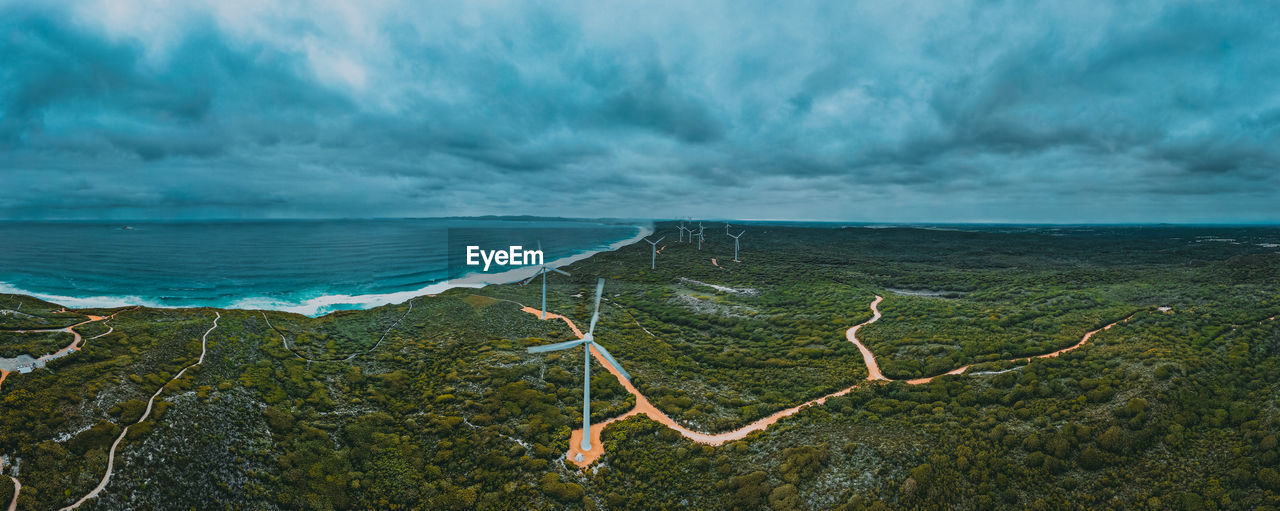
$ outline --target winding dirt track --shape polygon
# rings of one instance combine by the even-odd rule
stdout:
[[[35,359],[35,363],[43,364],[51,360],[65,356],[71,352],[80,350],[84,340],[80,333],[76,332],[74,328],[90,323],[112,319],[118,314],[132,309],[124,309],[107,316],[86,315],[88,320],[64,328],[56,329],[14,330],[15,333],[44,333],[55,332],[72,333],[73,341],[68,345],[52,353],[40,356]],[[0,370],[0,385],[7,378],[9,371]],[[90,338],[92,340],[110,334],[115,329],[111,327],[107,332]]]
[[[728,442],[745,438],[748,434],[765,429],[780,419],[794,414],[806,407],[821,405],[831,398],[846,395],[864,383],[856,384],[832,393],[777,412],[738,429],[714,434],[693,431],[679,424],[656,407],[626,379],[622,377],[618,370],[596,350],[592,348],[591,353],[598,362],[617,378],[619,382],[635,399],[635,407],[626,413],[594,425],[591,429],[591,451],[582,451],[579,447],[583,432],[579,428],[572,432],[567,460],[585,469],[603,454],[603,444],[600,439],[601,433],[610,423],[642,414],[674,430],[692,441],[709,445],[721,445]],[[877,305],[884,299],[878,294],[870,304],[873,318],[847,329],[846,338],[857,347],[863,356],[868,372],[867,382],[895,381],[882,375],[873,353],[857,339],[856,334],[861,327],[874,323],[882,317]],[[1052,352],[1032,357],[1014,359],[1009,361],[1029,361],[1033,358],[1050,358],[1084,346],[1093,335],[1132,318],[1135,314],[1086,333],[1077,344]],[[905,380],[907,384],[915,385],[927,383],[942,376],[963,374],[970,366],[966,365],[943,374],[930,377]],[[565,322],[579,338],[584,337],[581,331],[569,318],[548,312],[546,319],[559,319]],[[536,316],[542,314],[539,309],[526,306],[521,310]]]
[[[370,353],[378,347],[383,342],[390,331],[403,321],[412,311],[415,298],[408,300],[409,307],[407,311],[387,328],[379,339],[372,347],[362,352],[356,352],[342,359],[311,359],[300,354],[291,347],[283,331],[273,326],[265,314],[265,311],[260,311],[266,325],[274,331],[281,337],[284,348],[299,358],[308,362],[324,362],[341,360],[345,361],[349,361],[358,356]],[[435,295],[423,295],[429,297],[435,297]]]
[[[110,448],[106,471],[100,483],[89,493],[71,505],[63,508],[61,511],[76,509],[87,501],[98,496],[110,481],[114,468],[114,459],[118,446],[125,437],[131,425],[125,427]],[[201,364],[207,352],[207,337],[213,330],[217,328],[221,313],[215,311],[215,319],[211,328],[207,330],[201,338],[202,346],[201,354],[196,362],[185,367],[176,374],[169,382],[175,381],[184,375],[187,370]],[[136,425],[146,420],[152,410],[155,399],[161,394],[168,383],[155,392],[148,401],[144,413],[133,425]]]
[[[129,309],[124,309],[107,316],[86,315],[88,320],[61,329],[27,330],[15,331],[26,333],[51,332],[65,332],[73,334],[73,339],[72,343],[52,354],[43,355],[35,360],[42,362],[61,357],[72,351],[77,351],[81,349],[82,337],[74,328],[89,323],[113,319],[116,315]],[[16,477],[9,476],[14,484],[14,494],[7,511],[16,511],[18,498],[22,485]],[[11,371],[0,370],[0,387],[9,375]],[[107,332],[93,337],[88,340],[100,338],[113,332],[115,327],[111,326]],[[65,308],[59,312],[66,312]]]
[[[18,496],[21,490],[21,484],[17,478],[10,476],[10,478],[14,485],[14,494],[10,503],[8,507],[8,511],[16,511],[17,509]]]
[[[90,340],[94,340],[99,338],[110,334],[114,332],[114,328],[113,326],[109,326],[109,330],[108,331],[90,338],[88,339]]]

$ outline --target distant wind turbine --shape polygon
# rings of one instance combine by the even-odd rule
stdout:
[[[529,353],[537,353],[564,350],[583,345],[585,354],[584,361],[584,395],[583,418],[583,433],[580,445],[581,450],[585,452],[591,449],[590,436],[590,385],[591,347],[595,348],[625,379],[630,380],[630,376],[610,353],[601,345],[594,341],[593,333],[596,326],[599,314],[599,307],[604,285],[604,278],[599,278],[597,285],[595,303],[589,329],[585,336],[580,339],[547,345],[531,347],[527,349]]]
[[[700,252],[702,243],[705,239],[704,234],[704,230],[705,228],[700,221],[699,224],[699,230],[697,235],[698,237],[698,249]]]
[[[734,245],[735,250],[734,257],[734,262],[741,262],[738,259],[739,243],[739,239],[744,233],[745,235],[745,230],[744,230],[735,236],[730,234],[726,234],[735,240]]]
[[[527,284],[540,275],[542,276],[542,298],[541,319],[546,319],[547,310],[546,291],[546,275],[548,271],[553,271],[569,277],[571,274],[556,268],[552,268],[544,265],[532,276],[521,283],[522,286]],[[539,241],[539,250],[541,250],[540,243]]]
[[[651,269],[656,269],[656,245],[666,237],[664,236],[655,241],[651,241],[647,238],[644,238],[644,241],[648,242],[652,245],[651,262]]]
[[[684,224],[684,222],[680,222],[682,223],[678,226],[680,237],[678,241],[682,242],[684,241],[683,239],[685,231],[687,230]]]

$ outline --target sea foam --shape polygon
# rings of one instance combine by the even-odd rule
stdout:
[[[259,296],[238,297],[222,303],[204,303],[177,307],[135,295],[109,296],[68,296],[23,289],[5,282],[0,282],[0,293],[28,295],[72,308],[107,308],[139,305],[155,308],[217,307],[226,309],[286,311],[311,316],[318,316],[339,310],[364,309],[404,302],[418,296],[438,294],[450,288],[479,288],[486,285],[518,282],[533,276],[538,270],[538,266],[526,266],[499,273],[488,274],[482,279],[472,274],[462,282],[441,281],[413,290],[366,294],[330,294],[296,299]],[[585,251],[547,262],[547,266],[560,267],[580,261],[602,252],[612,251],[637,242],[655,232],[652,225],[637,225],[637,235],[614,242],[602,248]]]

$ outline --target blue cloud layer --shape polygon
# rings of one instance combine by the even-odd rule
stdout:
[[[607,3],[327,4],[189,3],[161,6],[116,2],[33,7],[17,2],[0,4],[0,218],[137,218],[395,216],[530,214],[589,216],[695,216],[920,221],[1280,221],[1280,39],[1278,3],[1059,3],[978,3]]]

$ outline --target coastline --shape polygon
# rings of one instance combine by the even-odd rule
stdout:
[[[73,308],[112,308],[130,306],[141,306],[160,309],[208,308],[239,310],[267,310],[289,312],[315,317],[342,310],[362,310],[390,304],[402,303],[418,296],[438,294],[453,288],[480,288],[493,284],[505,284],[522,281],[536,273],[537,267],[529,266],[490,275],[484,281],[455,283],[448,280],[432,283],[415,290],[353,295],[345,294],[328,294],[298,301],[290,301],[267,297],[244,297],[227,304],[197,304],[177,306],[166,305],[134,295],[78,297],[56,295],[21,289],[0,281],[0,293],[31,296],[43,300]],[[654,232],[654,224],[632,225],[636,230],[636,235],[613,242],[603,247],[574,254],[547,262],[547,266],[560,267],[580,261],[600,253],[613,251],[638,242]],[[355,307],[335,308],[341,305],[348,305]]]

